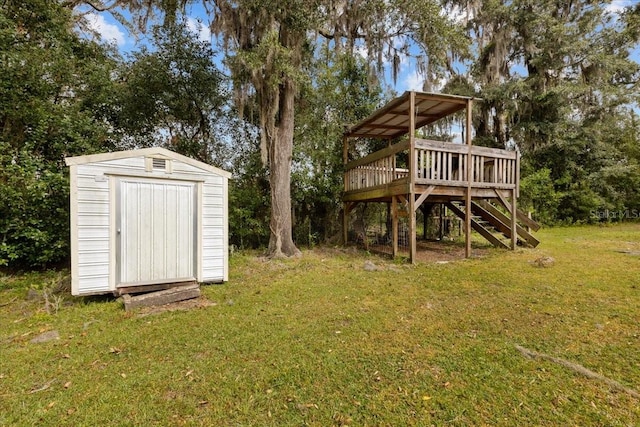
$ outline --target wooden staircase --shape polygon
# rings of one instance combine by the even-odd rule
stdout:
[[[472,213],[471,224],[472,229],[477,232],[495,246],[502,248],[509,249],[511,240],[511,218],[501,210],[487,200],[471,201],[471,211]],[[539,244],[539,240],[537,239],[520,224],[516,223],[516,229],[518,241],[523,245],[531,247],[535,247]],[[464,221],[466,209],[464,202],[449,202],[445,204],[452,212]],[[540,228],[540,225],[526,216],[522,211],[517,210],[516,215],[516,219],[529,228],[536,231]]]

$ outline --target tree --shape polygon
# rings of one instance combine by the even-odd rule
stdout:
[[[262,156],[269,174],[271,206],[269,253],[273,257],[297,255],[299,251],[292,240],[291,193],[291,168],[295,122],[295,107],[301,80],[305,79],[304,70],[315,52],[314,45],[319,38],[329,40],[333,48],[353,54],[360,48],[368,52],[368,63],[379,72],[387,59],[395,76],[399,69],[402,55],[407,55],[413,47],[419,50],[421,69],[431,80],[446,65],[451,62],[449,47],[462,48],[464,44],[453,22],[445,16],[437,0],[384,0],[366,1],[362,0],[313,2],[306,0],[265,1],[249,0],[202,0],[213,16],[212,28],[227,53],[227,65],[232,72],[235,91],[240,108],[251,100],[258,110]],[[177,11],[195,0],[176,0],[169,2],[147,2],[148,8],[158,7],[167,12],[169,23]],[[140,1],[132,1],[127,4],[134,11],[140,7]]]
[[[433,75],[438,67],[446,63],[446,48],[458,39],[447,40],[446,36],[451,34],[449,23],[442,15],[439,5],[434,1],[404,2],[331,2],[321,3],[296,0],[273,2],[237,1],[218,0],[213,2],[215,19],[212,26],[213,30],[220,35],[227,50],[235,53],[229,61],[240,103],[249,96],[255,96],[259,111],[263,159],[268,166],[271,194],[271,210],[269,251],[272,256],[295,255],[298,251],[293,242],[291,230],[291,165],[292,161],[296,98],[305,67],[309,63],[318,39],[309,36],[314,34],[331,42],[335,49],[353,55],[358,46],[367,48],[369,55],[369,63],[381,71],[385,57],[391,61],[393,73],[397,74],[401,54],[408,52],[411,44],[419,45],[431,60],[424,62],[424,73]]]
[[[115,54],[103,46],[81,39],[72,32],[73,20],[71,13],[56,2],[45,0],[5,0],[0,5],[0,61],[2,68],[0,75],[0,264],[12,267],[39,267],[64,260],[67,256],[69,230],[68,211],[68,182],[64,160],[66,156],[90,153],[111,148],[114,144],[108,119],[112,114],[114,91],[111,75],[116,69],[118,60]]]
[[[361,57],[331,50],[326,45],[317,47],[324,52],[320,57],[316,57],[308,69],[309,80],[301,86],[300,97],[296,111],[295,141],[292,171],[292,198],[294,209],[294,236],[299,245],[303,242],[310,244],[341,237],[342,218],[340,214],[342,208],[341,195],[344,188],[343,180],[342,137],[346,123],[356,123],[367,116],[383,102],[382,86],[370,83],[366,63]]]
[[[523,176],[533,175],[523,188],[525,200],[542,200],[536,194],[549,190],[549,179],[553,183],[548,202],[536,207],[547,211],[539,214],[540,218],[567,221],[589,221],[593,211],[608,207],[610,194],[620,193],[604,183],[601,172],[605,170],[620,172],[620,162],[626,162],[617,147],[616,139],[610,136],[624,134],[620,127],[629,115],[629,109],[638,102],[638,82],[640,67],[629,55],[638,42],[637,6],[619,15],[606,11],[607,1],[581,0],[577,1],[475,0],[450,2],[467,11],[469,34],[475,42],[476,57],[471,66],[470,78],[458,77],[456,85],[464,91],[470,90],[484,99],[474,120],[478,143],[502,147],[515,146],[523,153]],[[533,182],[545,187],[534,188]],[[629,173],[635,174],[634,170],[626,168]]]
[[[230,180],[229,187],[229,237],[230,243],[240,248],[264,248],[268,243],[270,235],[269,226],[269,181],[260,157],[259,140],[254,126],[249,123],[245,123],[234,131],[232,138],[234,142],[233,171],[234,179]]]
[[[159,26],[152,29],[153,39],[152,51],[144,46],[140,51],[132,53],[129,61],[123,68],[120,78],[121,84],[118,100],[120,108],[115,124],[132,147],[162,144],[173,150],[204,162],[221,166],[230,161],[231,154],[229,145],[222,142],[222,135],[229,133],[227,127],[232,127],[236,121],[229,112],[227,80],[213,62],[214,54],[209,42],[201,42],[189,31],[184,22],[175,22],[163,27]]]

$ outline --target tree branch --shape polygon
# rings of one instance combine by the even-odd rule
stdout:
[[[90,0],[68,0],[64,2],[63,1],[62,6],[68,8],[73,9],[80,5],[84,4],[90,7],[94,10],[98,12],[103,12],[108,11],[114,9],[118,4],[117,0],[108,7],[101,3],[96,3]]]

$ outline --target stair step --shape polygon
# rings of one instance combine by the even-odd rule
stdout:
[[[496,246],[501,247],[511,247],[511,218],[494,206],[487,200],[472,201],[472,217],[471,215],[472,228]],[[526,244],[535,247],[539,244],[539,241],[520,225],[516,223],[516,240],[522,244]],[[464,220],[466,210],[464,202],[454,201],[447,204],[454,213]],[[517,219],[523,221],[522,216],[522,212],[517,211]],[[526,224],[529,225],[534,222],[527,218]]]
[[[476,212],[484,212],[484,215],[496,221],[497,223],[499,231],[509,238],[511,234],[511,219],[488,201],[482,200],[474,204]],[[526,230],[518,224],[516,224],[517,237],[523,242],[535,248],[539,244],[539,240],[538,240]],[[517,219],[521,219],[519,215]]]
[[[471,223],[472,229],[478,232],[492,244],[497,247],[501,247],[507,249],[510,247],[502,241],[493,234],[486,228],[481,224],[475,220],[476,219],[471,218]],[[465,212],[458,206],[452,203],[447,203],[448,207],[458,216],[464,219],[465,217]]]

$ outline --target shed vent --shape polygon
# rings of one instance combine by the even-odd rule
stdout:
[[[166,159],[155,158],[152,159],[153,169],[166,169]]]

